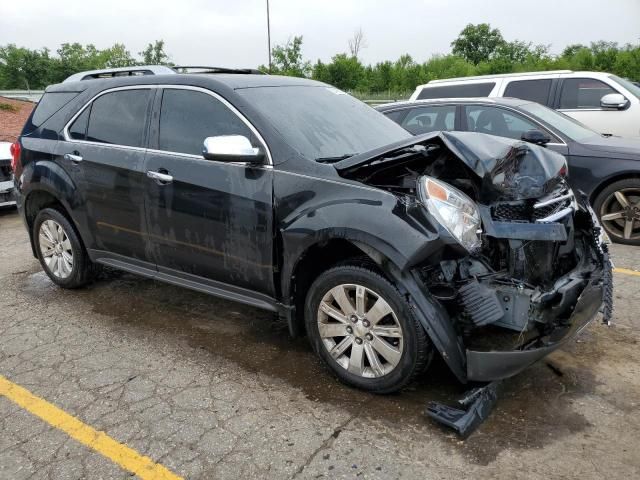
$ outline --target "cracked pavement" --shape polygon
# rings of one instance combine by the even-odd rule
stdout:
[[[575,341],[508,382],[490,419],[465,442],[425,418],[421,413],[428,400],[451,402],[464,391],[439,360],[409,388],[398,395],[374,396],[341,385],[323,368],[304,339],[290,340],[285,327],[266,312],[120,272],[107,271],[93,286],[68,292],[52,285],[31,253],[26,232],[15,210],[0,210],[0,327],[0,374],[181,476],[190,479],[233,478],[435,478],[441,479],[482,478],[637,478],[640,474],[640,459],[636,453],[640,444],[640,321],[636,313],[640,298],[640,277],[615,274],[615,326],[607,329],[596,321]],[[0,479],[131,479],[129,472],[0,396]],[[637,249],[613,245],[615,266],[640,270]]]

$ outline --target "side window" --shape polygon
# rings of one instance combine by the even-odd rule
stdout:
[[[138,90],[124,90],[107,93],[99,97],[92,103],[86,139],[90,141],[111,144],[139,147],[143,145],[147,113],[151,91],[146,89]]]
[[[520,139],[522,134],[526,131],[533,129],[544,130],[538,125],[518,114],[504,109],[488,106],[466,106],[464,109],[467,122],[467,129],[471,131],[516,139]]]
[[[495,86],[495,82],[487,82],[485,83],[469,83],[457,85],[450,85],[436,86],[423,88],[417,99],[457,98],[482,97],[488,96]]]
[[[540,79],[536,80],[525,80],[511,81],[507,86],[504,92],[503,96],[517,98],[531,101],[546,105],[548,104],[549,94],[551,88],[552,80],[550,79]]]
[[[69,135],[72,139],[79,140],[85,140],[89,117],[91,109],[91,106],[89,106],[83,110],[83,111],[70,126],[68,130]]]
[[[255,144],[251,130],[242,122],[238,116],[217,99],[205,93],[196,91],[179,89],[165,89],[163,93],[160,121],[159,140],[159,149],[168,151],[198,155],[202,154],[204,140],[208,137],[222,135],[242,135],[248,138]]]
[[[443,105],[441,106],[429,106],[413,108],[411,109],[400,124],[404,128],[411,133],[415,135],[435,131],[450,131],[454,129],[455,119],[455,114],[456,106]]]
[[[568,78],[563,81],[560,99],[559,109],[601,109],[600,101],[603,96],[612,93],[619,93],[608,85],[601,81],[596,79],[582,78]]]

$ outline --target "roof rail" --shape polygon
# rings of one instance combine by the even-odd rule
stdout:
[[[429,84],[444,83],[453,81],[472,80],[478,80],[500,78],[504,78],[524,76],[542,75],[549,74],[555,74],[572,73],[572,70],[554,70],[552,71],[547,71],[525,72],[520,73],[500,74],[482,75],[478,76],[458,77],[454,78],[440,79],[432,80],[428,82]]]
[[[161,65],[145,65],[139,66],[124,67],[104,69],[85,71],[74,74],[65,79],[63,82],[70,82],[105,78],[109,78],[125,76],[153,75],[170,74],[174,74],[177,72],[170,67]]]
[[[233,68],[210,66],[175,66],[174,69],[177,73],[194,73],[198,74],[219,73],[226,73],[249,74],[263,74],[265,73],[257,69],[243,68]]]

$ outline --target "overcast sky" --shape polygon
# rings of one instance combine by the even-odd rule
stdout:
[[[363,28],[367,45],[360,56],[365,63],[397,59],[402,53],[409,53],[416,61],[423,62],[435,53],[448,53],[451,42],[466,24],[487,22],[500,29],[507,41],[515,39],[551,45],[552,52],[559,53],[568,44],[604,39],[621,43],[640,43],[640,0],[539,0],[535,1],[509,0],[478,1],[470,0],[362,0],[270,0],[272,44],[284,43],[291,35],[304,35],[303,56],[315,63],[316,59],[328,60],[336,53],[347,51],[347,41],[356,29]],[[153,39],[164,39],[172,61],[178,64],[199,64],[236,67],[253,67],[267,62],[266,29],[266,0],[158,0],[139,2],[132,0],[32,0],[26,1],[0,0],[0,45],[11,43],[32,48],[47,47],[54,51],[64,42],[94,43],[99,49],[123,42],[135,57]]]

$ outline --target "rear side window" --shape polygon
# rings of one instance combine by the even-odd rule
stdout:
[[[37,127],[44,123],[49,118],[79,94],[79,92],[50,92],[44,94],[37,106],[32,117],[31,122],[33,126]]]
[[[436,131],[450,131],[454,129],[456,106],[442,105],[444,106],[429,106],[412,108],[408,113],[400,124],[404,128],[411,133],[415,135]]]
[[[601,109],[600,101],[603,96],[609,94],[618,92],[611,87],[600,80],[587,78],[570,78],[563,81],[560,99],[560,109]]]
[[[125,90],[107,93],[97,98],[92,104],[86,136],[86,140],[103,143],[137,147],[143,146],[147,114],[151,92],[148,88],[137,90]]]
[[[482,97],[488,96],[495,86],[495,82],[488,82],[484,83],[473,83],[456,85],[436,86],[423,88],[417,99],[457,98]]]
[[[531,80],[511,81],[507,86],[504,93],[504,97],[511,97],[536,102],[544,105],[548,104],[549,95],[551,87],[552,81],[551,79],[540,79],[536,80]]]
[[[89,116],[91,108],[87,106],[83,111],[76,119],[71,125],[68,130],[69,135],[72,139],[79,140],[86,140],[86,131],[87,129]]]
[[[242,135],[250,139],[255,146],[255,140],[250,129],[239,117],[220,101],[208,94],[196,91],[177,89],[165,89],[163,93],[160,122],[159,139],[159,150],[197,155],[202,155],[204,139],[208,137],[222,135]]]

